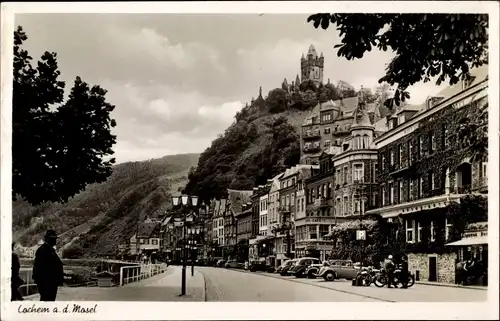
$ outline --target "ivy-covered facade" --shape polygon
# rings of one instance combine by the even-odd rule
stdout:
[[[487,155],[472,155],[464,137],[460,137],[461,129],[459,128],[470,115],[475,114],[482,108],[487,108],[487,65],[486,72],[482,69],[473,71],[473,81],[466,84],[459,84],[448,88],[426,101],[426,105],[417,112],[408,112],[403,109],[396,112],[390,119],[389,131],[374,140],[378,151],[378,160],[379,208],[373,209],[367,213],[380,215],[391,227],[387,242],[394,244],[392,252],[404,252],[408,254],[410,268],[418,272],[420,280],[443,282],[454,282],[457,248],[445,245],[461,238],[468,223],[487,221]]]

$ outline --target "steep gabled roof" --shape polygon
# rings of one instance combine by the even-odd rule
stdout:
[[[160,226],[160,223],[156,222],[152,222],[150,223],[142,222],[144,223],[140,223],[138,227],[137,238],[150,238],[156,228]]]
[[[242,209],[242,205],[250,201],[250,198],[253,192],[252,190],[237,190],[227,189],[228,193],[229,209],[233,214],[241,212]]]

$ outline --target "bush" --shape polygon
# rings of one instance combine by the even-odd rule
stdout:
[[[66,259],[74,259],[82,257],[84,253],[84,251],[82,247],[76,244],[74,244],[69,246],[62,251],[62,257]]]

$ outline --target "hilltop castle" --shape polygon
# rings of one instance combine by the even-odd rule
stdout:
[[[319,57],[313,44],[311,44],[306,57],[302,53],[301,62],[301,78],[298,73],[295,80],[290,86],[285,78],[282,84],[282,88],[291,91],[298,91],[300,84],[311,79],[317,87],[318,86],[323,83],[324,63],[324,59],[322,51]]]

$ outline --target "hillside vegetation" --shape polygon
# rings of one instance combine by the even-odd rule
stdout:
[[[45,203],[35,207],[22,200],[13,201],[13,238],[23,246],[28,247],[37,244],[46,230],[50,228],[55,229],[61,236],[58,247],[63,248],[69,243],[82,248],[84,256],[91,256],[114,253],[118,244],[129,238],[134,232],[138,222],[147,216],[160,215],[164,212],[163,207],[170,204],[169,198],[172,192],[185,185],[189,168],[197,162],[199,154],[172,155],[141,162],[131,162],[115,165],[111,177],[104,183],[90,185],[83,191],[64,204],[56,203]]]

